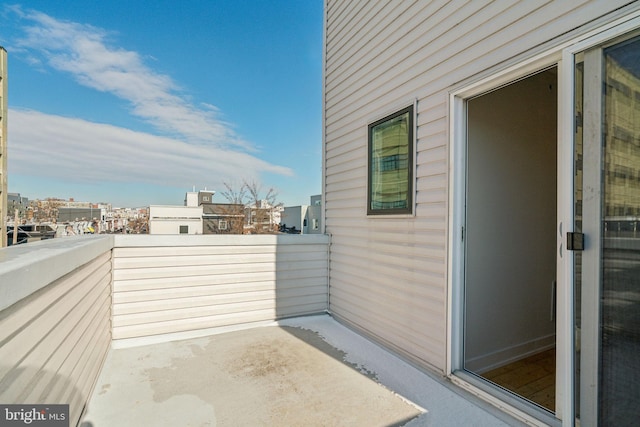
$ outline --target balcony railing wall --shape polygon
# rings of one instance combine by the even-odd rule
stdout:
[[[94,239],[73,238],[38,242],[0,250],[0,391],[0,400],[3,404],[24,403],[69,404],[71,425],[75,425],[89,397],[111,343],[111,283],[113,238],[107,236]]]
[[[206,335],[225,327],[248,325],[282,318],[324,312],[328,307],[327,276],[327,259],[328,235],[262,235],[168,236],[148,235],[142,236],[116,236],[114,252],[113,311],[113,339],[116,346],[164,341]]]

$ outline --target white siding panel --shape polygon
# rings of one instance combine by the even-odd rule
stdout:
[[[330,259],[330,311],[339,318],[423,366],[443,372],[446,364],[446,336],[448,171],[448,92],[462,81],[483,77],[505,64],[562,41],[592,25],[594,21],[630,2],[626,1],[505,1],[349,2],[325,0],[327,13],[324,80],[324,156],[325,160],[324,195],[327,232],[332,235]],[[366,216],[367,182],[367,124],[410,104],[417,102],[415,216],[370,218]]]
[[[4,403],[36,403],[61,404],[70,403],[70,425],[75,425],[79,420],[111,343],[111,250],[99,256],[15,303],[0,312],[0,400]],[[35,267],[32,274],[39,274]],[[74,252],[67,255],[73,257]]]
[[[184,236],[180,239],[144,235],[137,239],[117,239],[114,253],[113,340],[127,340],[151,336],[176,338],[176,333],[188,333],[233,325],[243,325],[286,317],[324,312],[328,306],[327,283],[328,258],[328,235],[299,235],[295,236]]]

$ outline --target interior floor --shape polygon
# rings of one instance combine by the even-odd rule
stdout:
[[[483,377],[555,413],[555,370],[556,362],[555,353],[555,348],[553,348],[503,366],[492,370],[482,374]]]

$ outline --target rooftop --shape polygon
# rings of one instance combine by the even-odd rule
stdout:
[[[390,353],[347,328],[327,315],[294,318],[263,326],[192,339],[111,350],[99,377],[81,427],[154,425],[229,426],[245,425],[264,426],[447,426],[510,426],[493,408],[479,406],[469,401],[469,397],[409,365]]]
[[[70,424],[86,427],[123,426],[347,425],[352,426],[489,426],[516,425],[517,421],[434,373],[420,370],[334,319],[329,313],[327,278],[327,235],[191,236],[107,235],[60,238],[0,249],[0,403],[5,404],[69,404]]]

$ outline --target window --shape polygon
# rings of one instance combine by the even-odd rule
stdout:
[[[226,220],[219,220],[218,227],[219,230],[227,230],[228,226],[228,224]]]
[[[319,228],[319,223],[318,219],[314,218],[313,220],[312,218],[312,229],[314,230],[318,230]]]
[[[413,105],[369,125],[368,132],[369,164],[368,199],[367,213],[371,215],[382,214],[412,214],[413,146]]]
[[[182,234],[188,234],[188,225],[180,225],[179,228],[179,233]]]

